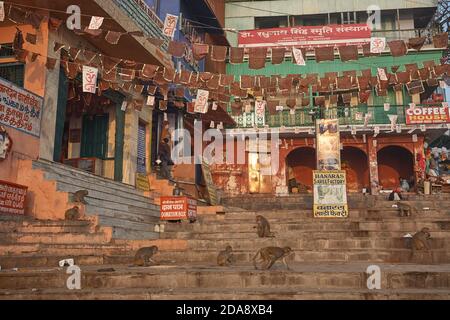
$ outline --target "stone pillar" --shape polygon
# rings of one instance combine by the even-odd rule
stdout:
[[[49,31],[48,38],[48,45],[47,56],[58,59],[54,70],[46,70],[45,83],[44,105],[43,109],[41,125],[40,148],[39,157],[42,159],[53,161],[54,157],[55,138],[58,104],[60,81],[60,69],[59,54],[55,54],[53,48],[55,41],[61,41],[54,31]]]
[[[137,158],[138,136],[138,127],[139,119],[138,114],[133,108],[129,108],[126,112],[125,117],[125,130],[124,137],[123,160],[123,182],[131,185],[135,185],[135,180],[137,168]]]
[[[377,149],[377,142],[376,138],[372,137],[368,137],[367,144],[369,167],[369,174],[371,189],[371,194],[373,195],[377,195],[379,191],[379,176],[378,172]]]

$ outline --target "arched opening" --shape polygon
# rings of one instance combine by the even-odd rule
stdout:
[[[368,159],[366,153],[360,149],[355,147],[344,147],[341,154],[342,169],[346,171],[347,187],[349,192],[361,192],[363,188],[369,188],[370,186]]]
[[[290,181],[295,178],[295,181],[300,185],[306,186],[308,190],[312,190],[313,182],[313,171],[316,167],[316,153],[314,148],[308,147],[301,147],[290,152],[286,158],[286,165],[288,185],[290,185]]]
[[[379,183],[385,189],[393,189],[400,186],[399,178],[410,180],[414,175],[414,161],[412,153],[408,150],[399,146],[388,146],[379,150],[377,155],[378,159]]]

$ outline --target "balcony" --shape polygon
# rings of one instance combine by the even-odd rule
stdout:
[[[414,29],[392,30],[376,30],[372,31],[372,37],[385,37],[387,41],[400,40],[408,41],[410,38],[421,37],[426,37],[425,47],[432,46],[432,42],[433,36],[439,34],[441,31],[437,28],[431,28],[427,29]]]
[[[131,18],[139,25],[146,36],[154,38],[165,39],[169,39],[163,33],[162,31],[164,24],[160,18],[156,14],[143,0],[113,0],[116,4],[119,7]],[[167,43],[163,44],[163,48],[167,50]]]
[[[368,113],[372,114],[371,118],[368,122],[369,127],[390,125],[389,115],[398,115],[397,124],[406,125],[406,110],[410,106],[398,105],[391,105],[389,111],[384,111],[384,105],[369,106],[365,105],[350,107],[335,107],[330,109],[322,114],[322,118],[339,118],[341,126],[364,126],[364,115]],[[297,109],[295,115],[291,115],[289,111],[285,110],[275,115],[270,115],[266,112],[266,123],[270,128],[285,127],[314,127],[314,116],[319,115],[317,108],[304,108],[300,110]],[[253,124],[249,119],[250,114],[245,114],[231,117],[237,122],[239,128],[254,128]],[[242,120],[247,116],[247,121]]]

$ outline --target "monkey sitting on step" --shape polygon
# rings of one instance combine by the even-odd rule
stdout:
[[[134,266],[143,266],[148,267],[151,263],[155,264],[155,261],[152,260],[152,258],[158,251],[158,247],[156,246],[152,246],[150,247],[146,247],[139,249],[135,255],[134,260]]]
[[[429,251],[431,248],[428,240],[431,238],[430,232],[429,228],[423,228],[422,230],[418,232],[412,237],[411,246],[412,251],[411,252],[411,257],[415,257],[416,251],[421,251],[425,249],[425,251]]]
[[[290,247],[281,248],[277,247],[267,247],[259,250],[253,258],[253,263],[256,270],[258,270],[257,264],[257,260],[262,263],[262,269],[269,270],[277,260],[282,259],[283,264],[290,270],[290,269],[285,259],[289,256],[294,253]],[[258,258],[259,255],[259,260]]]
[[[410,217],[414,211],[415,214],[417,212],[416,208],[407,202],[403,201],[404,202],[397,202],[398,210],[399,208],[399,213],[400,217]]]
[[[225,266],[229,267],[230,266],[235,262],[235,258],[232,252],[233,250],[231,246],[227,246],[225,250],[220,252],[217,258],[217,262],[218,266]]]
[[[89,192],[86,190],[80,190],[74,193],[72,198],[73,202],[78,203],[87,204],[85,197],[88,196]]]
[[[257,226],[253,228],[255,228],[257,229],[257,233],[260,238],[264,238],[275,237],[274,233],[270,232],[270,225],[267,219],[260,215],[259,214],[256,218]]]
[[[65,212],[65,219],[71,221],[75,221],[80,219],[81,215],[78,206],[74,206],[73,208],[69,209]]]

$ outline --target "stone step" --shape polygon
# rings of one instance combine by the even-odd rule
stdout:
[[[21,222],[20,223],[11,221],[9,222],[0,222],[0,233],[13,233],[27,234],[50,233],[70,233],[74,234],[85,233],[92,233],[93,226],[90,222],[86,221],[78,221],[77,220],[78,224],[66,223],[71,221],[62,221],[58,223],[53,222],[48,224],[40,222],[39,223]]]
[[[139,230],[126,228],[118,227],[117,226],[113,227],[113,238],[116,239],[123,239],[134,240],[149,239],[147,240],[154,239],[159,239],[160,237],[160,233],[155,231],[155,225],[153,225],[153,229],[147,230],[149,231],[143,230]]]
[[[53,268],[58,266],[59,261],[70,258],[74,259],[75,264],[81,267],[85,266],[94,265],[121,264],[131,265],[133,260],[131,256],[121,255],[120,256],[114,255],[109,256],[101,254],[95,255],[80,255],[76,256],[72,255],[62,255],[56,256],[36,254],[24,254],[26,255],[6,256],[0,256],[0,265],[4,271],[15,268],[28,270],[30,268],[47,268],[51,267]]]
[[[384,238],[401,238],[409,232],[402,231],[346,231],[348,230],[336,231],[305,230],[300,233],[297,231],[286,231],[280,234],[276,235],[276,238],[281,239],[295,238],[298,239],[333,239],[337,240],[353,238],[369,238],[373,239]],[[231,239],[253,239],[257,236],[255,232],[204,232],[200,233],[190,232],[165,232],[160,233],[160,239]],[[434,239],[449,238],[450,234],[448,231],[432,231],[432,236]]]
[[[146,268],[122,266],[85,266],[82,270],[81,285],[83,289],[122,289],[126,288],[171,289],[175,291],[182,289],[197,289],[200,283],[202,289],[265,289],[285,289],[290,288],[303,289],[367,289],[367,283],[366,266],[352,270],[352,266],[346,266],[347,270],[337,271],[330,265],[325,268],[318,266],[314,269],[300,265],[292,264],[290,270],[286,270],[284,266],[276,264],[271,271],[256,270],[250,266],[236,266],[232,268],[223,268],[208,266],[197,267],[193,266],[180,267],[162,266],[157,266]],[[381,287],[385,290],[418,289],[441,289],[450,290],[450,271],[439,267],[435,272],[427,270],[420,266],[415,268],[405,268],[410,271],[390,270],[382,270]],[[0,290],[47,289],[62,289],[66,287],[67,275],[64,268],[55,267],[46,269],[6,271],[0,273]],[[99,268],[108,268],[113,267],[115,272],[99,272]],[[342,269],[343,265],[334,268]]]
[[[258,248],[271,246],[284,247],[288,246],[294,249],[311,250],[319,251],[324,250],[334,250],[365,249],[369,251],[373,249],[376,250],[402,249],[407,248],[404,238],[378,239],[345,239],[341,240],[319,239],[308,239],[286,238],[282,239],[274,238],[266,238],[264,239],[255,237],[254,239],[215,239],[211,240],[203,239],[193,239],[187,240],[188,247],[193,250],[215,250],[219,251],[224,249],[227,245],[231,245],[236,250],[254,250]],[[450,253],[450,238],[442,238],[438,239],[432,238],[429,242],[431,249],[448,249]]]
[[[175,291],[171,289],[157,289],[139,288],[137,289],[89,289],[78,291],[70,291],[65,289],[53,290],[40,290],[33,292],[33,289],[21,290],[0,290],[0,299],[3,300],[170,300],[187,301],[210,300],[222,301],[231,300],[259,300],[263,301],[274,300],[450,300],[450,291],[447,289],[415,289],[393,290],[380,290],[312,289],[291,288],[287,289],[280,288],[274,289],[242,289],[238,288],[224,289],[217,288],[209,289],[178,289]]]
[[[54,173],[62,175],[71,178],[75,178],[93,183],[97,185],[109,187],[112,190],[117,190],[126,192],[130,192],[135,194],[139,194],[143,196],[143,193],[135,189],[133,186],[118,182],[99,176],[94,175],[91,173],[59,163],[46,161],[47,160],[39,160],[35,161],[34,160],[32,165],[33,169],[39,169],[45,172]]]
[[[312,220],[296,221],[297,222],[288,221],[270,221],[271,230],[275,235],[291,231],[305,231],[309,230],[322,231],[404,231],[409,233],[418,231],[425,227],[430,228],[431,232],[436,231],[445,231],[449,230],[447,221],[435,221],[431,222],[427,220],[422,221],[418,220],[402,220],[363,222],[339,221],[339,222],[328,220],[318,221]],[[188,223],[176,224],[168,223],[163,225],[166,232],[175,231],[193,232],[200,233],[222,232],[226,233],[231,232],[255,232],[256,223],[248,220],[235,220],[229,221],[228,220],[216,222],[210,221],[201,223],[187,224]]]
[[[0,243],[5,244],[5,243],[18,244],[69,244],[73,243],[84,244],[90,244],[97,243],[101,244],[110,242],[112,238],[110,234],[97,232],[99,233],[88,234],[58,233],[40,233],[36,234],[30,233],[23,234],[17,233],[4,234],[0,234]]]
[[[333,262],[337,263],[350,262],[388,263],[424,263],[450,263],[450,250],[446,249],[437,249],[431,250],[431,254],[427,253],[420,253],[415,257],[411,257],[411,249],[405,249],[332,249],[334,250],[323,249],[319,251],[315,250],[311,250],[295,249],[295,255],[288,261],[305,262],[317,262],[328,263]],[[165,263],[177,264],[180,263],[215,263],[219,250],[191,250],[191,252],[179,251],[161,251],[160,255],[154,259]],[[257,248],[249,251],[235,251],[235,256],[238,263],[249,263],[255,255]]]

